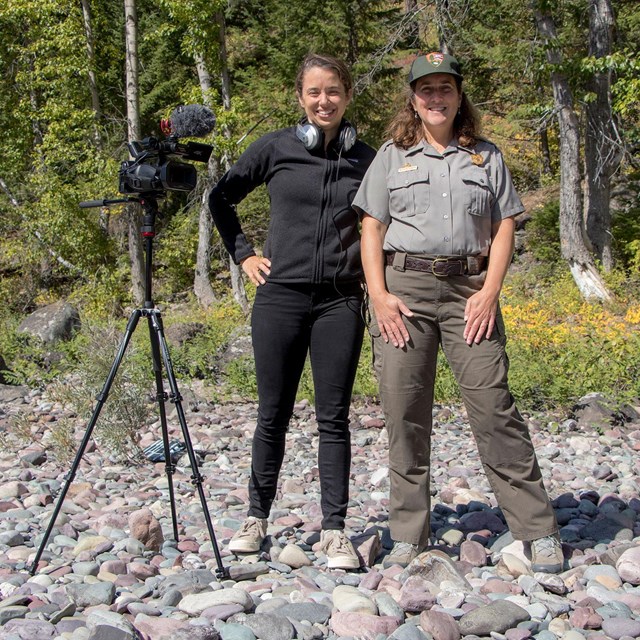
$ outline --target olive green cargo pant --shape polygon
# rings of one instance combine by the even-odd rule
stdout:
[[[375,318],[372,323],[376,364],[380,378],[380,390],[389,438],[390,504],[390,533],[394,540],[425,546],[430,535],[430,460],[433,396],[438,348],[440,344],[459,385],[471,427],[487,477],[514,538],[522,540],[533,540],[557,532],[557,523],[547,494],[527,427],[516,406],[507,383],[508,360],[505,350],[506,337],[500,312],[491,337],[469,347],[463,339],[465,306],[468,298],[482,287],[485,275],[440,277],[417,271],[399,271],[387,266],[386,274],[388,290],[402,299],[415,315],[404,320],[411,337],[405,348],[396,348],[380,339]]]

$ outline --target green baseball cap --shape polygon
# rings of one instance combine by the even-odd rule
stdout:
[[[460,71],[460,65],[456,58],[448,54],[439,52],[431,52],[424,55],[418,56],[412,63],[408,78],[410,84],[424,76],[436,73],[446,73],[462,79],[463,77]]]

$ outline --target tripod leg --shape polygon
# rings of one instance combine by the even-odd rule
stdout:
[[[220,578],[228,577],[229,573],[227,568],[223,565],[212,522],[208,509],[202,483],[203,478],[199,471],[198,464],[188,430],[182,404],[182,398],[179,392],[163,329],[161,316],[159,312],[155,312],[153,316],[167,376],[171,392],[170,399],[175,405],[192,471],[192,481],[198,493],[217,564],[216,574]]]
[[[57,502],[43,538],[37,551],[29,574],[34,575],[41,557],[52,531],[70,486],[74,479],[83,456],[85,452],[102,408],[107,400],[109,392],[131,337],[138,323],[142,311],[138,309],[133,311],[128,322],[124,335],[106,381],[101,391],[97,397],[97,402],[80,445]]]
[[[147,312],[154,373],[156,382],[156,398],[158,403],[165,460],[165,469],[168,483],[169,499],[172,519],[174,540],[178,541],[179,537],[178,531],[173,481],[173,476],[176,469],[171,457],[167,424],[165,403],[167,399],[167,395],[163,388],[162,369],[162,363],[159,344],[157,325],[154,321],[155,312],[151,310]]]

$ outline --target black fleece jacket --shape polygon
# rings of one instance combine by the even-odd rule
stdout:
[[[296,135],[294,126],[267,134],[251,144],[210,193],[209,206],[213,219],[227,249],[236,264],[256,253],[242,231],[235,205],[260,184],[266,184],[270,199],[270,224],[263,255],[271,260],[271,272],[267,279],[274,282],[319,284],[335,281],[354,281],[362,278],[358,217],[351,205],[363,177],[375,154],[375,149],[358,140],[350,150],[340,153],[336,144],[330,144],[327,150],[308,151]]]

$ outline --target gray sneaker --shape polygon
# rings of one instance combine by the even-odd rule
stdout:
[[[230,541],[228,548],[233,553],[251,553],[259,551],[267,531],[267,519],[250,516],[246,518],[241,527],[233,536]]]
[[[396,541],[391,551],[383,560],[383,568],[388,568],[393,565],[398,565],[402,567],[405,567],[422,551],[417,544],[412,544],[404,542]]]
[[[352,544],[346,534],[341,530],[322,530],[320,544],[320,549],[327,555],[327,568],[356,569],[360,567],[360,560],[356,553]]]
[[[532,572],[558,573],[562,570],[564,563],[564,556],[560,540],[557,534],[536,539],[530,542]]]

